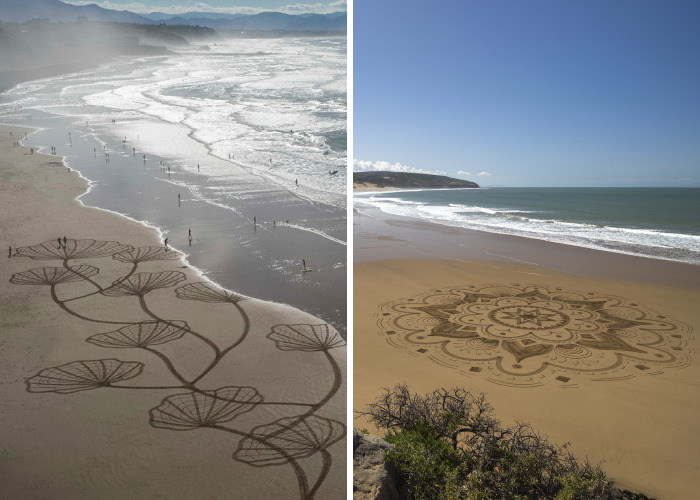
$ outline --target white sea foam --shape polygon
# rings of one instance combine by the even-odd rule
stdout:
[[[172,159],[179,167],[195,173],[199,163],[207,178],[226,182],[233,170],[241,168],[301,197],[339,207],[346,205],[346,153],[342,143],[346,126],[346,55],[344,38],[328,41],[313,39],[232,39],[212,45],[208,52],[195,47],[182,50],[178,56],[121,60],[98,69],[21,85],[11,92],[12,102],[0,109],[18,105],[46,110],[57,115],[74,117],[76,127],[87,123],[96,137],[127,137],[124,152],[137,151]],[[332,136],[338,134],[339,142],[333,144]]]
[[[610,226],[550,219],[546,220],[514,214],[535,213],[527,210],[498,209],[453,203],[441,205],[395,198],[385,198],[377,196],[363,196],[355,198],[355,205],[360,208],[364,205],[375,207],[389,214],[427,220],[440,224],[532,238],[622,253],[700,264],[700,236],[641,228],[643,229]]]

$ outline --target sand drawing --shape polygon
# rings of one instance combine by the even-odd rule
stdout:
[[[237,440],[237,447],[232,446],[232,459],[253,467],[291,466],[298,483],[299,499],[313,499],[331,469],[332,457],[328,449],[346,436],[345,423],[319,414],[340,388],[342,380],[341,369],[331,351],[346,344],[338,332],[328,324],[283,324],[272,327],[267,337],[276,349],[283,351],[302,351],[311,356],[324,356],[330,368],[328,378],[333,377],[333,385],[320,401],[268,401],[257,387],[230,385],[212,388],[203,386],[203,378],[226,359],[227,354],[243,344],[250,331],[251,323],[244,306],[247,298],[204,282],[182,284],[188,277],[179,271],[137,272],[140,263],[149,261],[181,258],[178,252],[160,247],[132,247],[116,241],[68,240],[63,246],[51,241],[16,249],[16,254],[36,260],[61,261],[59,266],[37,268],[14,274],[9,282],[19,285],[48,286],[53,300],[64,312],[103,327],[104,331],[97,332],[85,341],[107,349],[140,349],[152,354],[155,362],[165,366],[173,379],[171,385],[149,385],[147,380],[133,386],[133,381],[144,374],[144,362],[123,360],[108,356],[102,359],[79,360],[44,369],[26,380],[27,392],[68,394],[101,388],[173,390],[149,411],[150,425],[155,428],[176,431],[190,431],[202,428],[216,429]],[[148,307],[147,296],[151,291],[176,287],[174,298],[230,307],[241,320],[242,328],[231,335],[232,343],[224,348],[209,338],[205,333],[194,331],[185,320],[161,318]],[[74,302],[98,295],[105,300],[117,297],[134,297],[149,320],[142,321],[115,321],[86,316],[74,310]],[[158,346],[176,341],[186,336],[196,337],[203,349],[210,351],[211,362],[193,378],[185,377],[167,355],[158,350]],[[266,405],[283,405],[298,409],[298,414],[258,425],[251,429],[240,429],[232,422],[238,417]],[[128,273],[106,286],[96,279],[100,270],[97,266],[72,263],[76,259],[99,259],[108,257],[131,266]],[[93,291],[66,298],[70,284],[91,283]],[[320,454],[321,470],[314,473],[302,460]]]
[[[633,377],[640,373],[659,374],[665,369],[682,368],[690,363],[691,350],[689,346],[692,330],[690,326],[662,315],[651,309],[620,297],[537,285],[513,285],[454,286],[431,290],[407,299],[380,305],[378,319],[380,331],[391,345],[408,350],[411,354],[428,358],[434,362],[459,370],[463,375],[484,377],[493,382],[506,385],[528,387],[546,384],[574,387],[584,380],[613,380]]]

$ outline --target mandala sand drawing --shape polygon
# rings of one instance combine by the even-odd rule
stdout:
[[[379,322],[380,331],[391,345],[409,350],[414,355],[426,357],[437,363],[457,369],[464,375],[485,377],[494,382],[507,385],[528,387],[550,383],[571,387],[584,380],[609,380],[629,378],[641,373],[657,374],[666,369],[681,368],[689,364],[691,351],[688,346],[692,331],[689,326],[624,298],[589,292],[583,292],[545,286],[512,284],[514,285],[457,286],[431,290],[408,299],[380,305]]]

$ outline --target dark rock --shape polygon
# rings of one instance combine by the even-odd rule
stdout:
[[[353,432],[353,456],[354,460],[353,483],[353,494],[354,500],[399,500],[399,497],[392,472],[385,467],[384,458],[385,450],[395,447],[378,437],[366,434],[355,428]]]

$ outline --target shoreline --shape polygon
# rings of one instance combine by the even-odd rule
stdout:
[[[533,265],[575,274],[626,279],[637,276],[640,268],[647,271],[647,279],[657,282],[700,289],[700,265],[665,259],[574,245],[519,235],[505,234],[442,224],[412,217],[388,214],[374,207],[363,206],[360,210],[354,207],[354,227],[364,234],[354,240],[354,261],[386,259],[396,255],[409,258],[421,258],[429,254],[433,258],[463,258],[469,260],[491,260]],[[439,235],[444,238],[438,245],[423,241],[422,235]],[[374,244],[372,234],[392,234],[390,239],[384,238],[381,248]],[[633,272],[627,272],[630,262],[635,264]]]
[[[120,212],[93,205],[89,205],[83,202],[83,198],[88,195],[97,184],[97,182],[85,177],[79,169],[72,168],[66,164],[66,156],[61,156],[61,162],[68,172],[76,173],[81,180],[85,183],[86,189],[74,199],[84,208],[98,210],[124,219],[130,223],[136,224],[144,228],[157,234],[156,240],[160,242],[164,241],[163,234],[163,229],[146,221],[138,220]],[[182,268],[188,268],[193,270],[199,278],[208,282],[214,286],[235,294],[234,290],[228,289],[221,284],[210,278],[200,269],[188,262],[186,253],[179,249],[171,247],[180,254],[180,261],[183,265]],[[22,127],[0,123],[0,131],[4,128],[16,128],[28,130],[27,137],[38,131],[45,130],[40,128],[30,127]],[[34,153],[51,157],[53,156],[42,151],[46,148],[41,146]],[[20,146],[26,149],[28,146]]]
[[[696,360],[700,317],[700,267],[445,226],[385,214],[376,210],[369,215],[356,214],[354,221],[354,410],[362,409],[379,395],[381,388],[406,382],[411,390],[422,394],[441,388],[459,387],[483,393],[504,425],[526,422],[558,444],[571,443],[569,448],[578,459],[599,463],[619,487],[657,498],[684,499],[700,488],[697,472],[700,468],[700,403],[695,396],[700,383],[700,366]],[[519,306],[526,311],[548,311],[539,324],[527,323],[529,331],[515,322],[516,309],[503,303],[522,292],[540,294]],[[586,323],[572,322],[558,330],[566,318],[580,314],[565,308],[590,301],[610,313],[586,313]],[[612,342],[607,321],[619,322],[615,314],[639,322],[620,324],[625,340],[638,354]],[[489,313],[488,329],[480,330],[480,310],[465,300],[472,288]],[[673,332],[650,338],[660,317]],[[364,418],[354,418],[353,426],[376,431]],[[659,350],[645,353],[640,345],[659,345]],[[562,343],[553,338],[559,334],[574,336]],[[415,304],[431,304],[437,308],[417,309]],[[500,334],[513,336],[508,342],[497,340]],[[665,365],[656,354],[670,360]],[[586,334],[597,340],[588,344]],[[445,330],[432,331],[438,324]]]
[[[234,492],[238,498],[298,497],[302,484],[319,482],[319,496],[346,498],[346,455],[344,439],[346,414],[344,342],[317,318],[298,309],[225,292],[204,280],[180,259],[181,254],[164,252],[157,230],[105,209],[89,208],[77,199],[86,189],[86,180],[50,155],[11,146],[25,128],[1,126],[0,130],[1,232],[15,254],[0,261],[0,343],[0,389],[5,415],[0,452],[4,462],[4,491],[12,498],[86,498],[221,497]],[[293,467],[257,468],[251,433],[281,425],[293,427],[300,413],[324,426],[333,466],[319,477],[321,460],[317,453]],[[223,420],[211,423],[230,431],[200,430],[202,416],[191,415],[191,397],[206,405],[209,392],[216,390],[217,397],[251,397],[237,409],[221,407]],[[302,351],[292,340],[295,333],[318,327],[334,339],[333,346]],[[62,267],[56,257],[61,251],[77,255]],[[66,250],[57,249],[55,237],[68,235]],[[109,384],[92,382],[90,373],[100,373]],[[138,326],[139,345],[129,340]],[[292,335],[288,349],[282,349],[287,335]],[[117,292],[119,282],[133,287]],[[175,422],[191,421],[184,429]],[[121,275],[134,262],[128,277]],[[132,294],[141,289],[139,301]]]
[[[121,214],[130,219],[158,228],[162,237],[170,238],[170,244],[188,256],[187,260],[205,276],[224,287],[252,297],[300,308],[331,323],[345,335],[346,326],[345,267],[346,244],[323,230],[325,226],[307,227],[304,221],[330,215],[292,194],[281,196],[276,188],[265,193],[255,192],[249,201],[245,196],[226,205],[202,197],[197,189],[191,190],[190,186],[207,185],[204,161],[226,161],[217,158],[202,161],[204,181],[198,172],[190,172],[180,164],[187,161],[148,154],[148,162],[141,162],[141,149],[138,157],[124,154],[124,144],[112,144],[109,129],[101,130],[109,136],[98,139],[92,128],[86,133],[73,124],[59,126],[53,122],[51,128],[41,128],[29,136],[25,145],[48,144],[58,144],[58,156],[63,156],[72,168],[80,172],[94,184],[81,198],[81,203]],[[112,152],[109,162],[103,162],[100,155],[93,155],[93,138]],[[240,167],[236,183],[249,187],[247,179],[259,179],[259,175]],[[302,258],[319,272],[299,275]],[[173,172],[155,169],[159,159],[174,165]],[[31,119],[34,127],[46,119],[41,113]],[[71,145],[63,144],[70,130],[74,135]],[[186,236],[189,228],[193,231],[193,243],[189,246]],[[289,224],[280,223],[273,227],[272,219],[282,220],[291,219]],[[328,210],[339,214],[341,210],[329,206]],[[182,192],[182,205],[176,201]],[[167,199],[176,199],[174,206]],[[327,227],[334,228],[332,221]]]
[[[227,112],[225,107],[239,106],[223,97],[220,108],[208,104],[192,107],[179,94],[177,84],[170,99],[172,73],[189,69],[188,61],[210,69],[216,58],[183,51],[173,64],[150,63],[148,58],[122,58],[103,69],[46,81],[45,88],[30,92],[25,100],[11,93],[5,109],[10,110],[10,104],[24,105],[24,113],[5,119],[10,124],[40,126],[46,130],[33,134],[27,145],[55,145],[71,166],[96,183],[81,199],[86,205],[104,208],[160,228],[176,247],[189,255],[188,261],[210,279],[246,295],[297,307],[330,322],[345,335],[347,327],[346,283],[347,267],[347,221],[346,184],[343,176],[342,194],[338,194],[339,175],[329,179],[320,162],[347,162],[342,143],[316,146],[296,162],[296,149],[284,146],[289,142],[303,145],[317,135],[322,139],[343,138],[340,123],[338,132],[302,128],[290,136],[273,129],[277,141],[269,143],[269,134],[247,131],[245,119],[230,132],[220,133],[221,127],[212,128]],[[148,92],[129,101],[100,94],[101,84],[111,85],[115,75],[133,75],[137,88],[141,81],[166,89],[162,92]],[[212,78],[211,70],[191,79],[197,94],[206,93],[202,83]],[[73,90],[53,115],[54,96],[65,87]],[[130,110],[137,101],[159,108],[153,115]],[[316,42],[301,42],[300,61],[306,61]],[[93,145],[100,154],[103,144],[111,154],[109,165],[99,161],[102,155],[93,155]],[[215,122],[200,122],[202,111],[213,112]],[[257,42],[230,42],[230,46],[253,47]],[[159,159],[168,165],[168,174],[155,168]],[[285,42],[263,42],[265,47],[285,47]],[[338,53],[344,46],[338,41],[328,53]],[[182,193],[182,205],[168,203]],[[130,158],[132,145],[138,150],[139,157]],[[152,200],[140,195],[142,190],[150,190]],[[337,72],[337,64],[332,63],[330,73],[343,75]],[[148,153],[148,162],[141,162],[141,153]],[[69,146],[66,136],[72,131],[74,137]],[[220,44],[218,51],[228,52],[226,44]],[[190,228],[193,239],[190,247],[187,237]],[[171,123],[172,116],[179,121],[183,126]],[[243,102],[241,112],[252,106]],[[27,112],[33,113],[29,121],[25,120]],[[331,85],[328,96],[336,92]],[[66,115],[61,106],[68,106]],[[274,166],[267,164],[274,157]],[[141,176],[148,169],[150,176]]]

